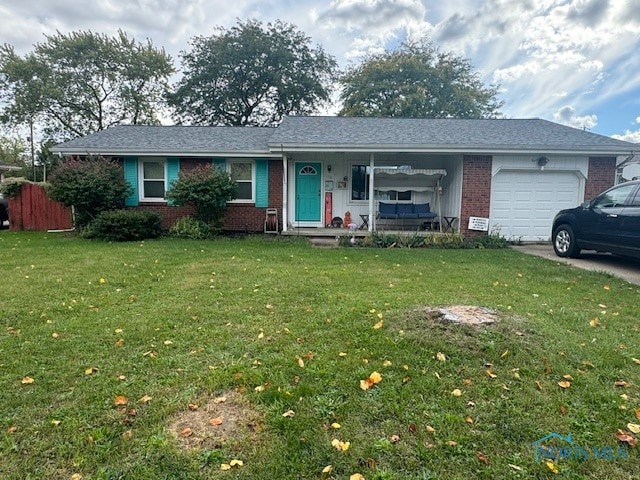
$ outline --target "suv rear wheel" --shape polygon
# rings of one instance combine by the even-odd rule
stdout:
[[[564,224],[559,226],[554,230],[553,237],[553,247],[556,254],[561,257],[578,257],[580,250],[577,244],[573,230],[569,225]]]

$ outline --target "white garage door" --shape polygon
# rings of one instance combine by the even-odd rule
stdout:
[[[490,216],[491,229],[499,229],[500,235],[513,240],[533,241],[550,240],[552,221],[555,215],[560,209],[576,207],[582,201],[581,183],[576,173],[566,172],[539,171],[499,171],[492,181]]]

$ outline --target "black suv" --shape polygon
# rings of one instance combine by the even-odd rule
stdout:
[[[1,193],[0,194],[0,229],[2,229],[4,225],[4,221],[8,221],[9,220],[8,213],[8,202],[6,198],[5,199]]]
[[[615,254],[640,258],[640,181],[631,181],[613,187],[591,200],[584,203],[578,207],[560,211],[554,218],[552,230],[553,247],[557,255],[561,257],[575,257],[579,255],[581,250],[595,250],[599,252],[609,252]]]

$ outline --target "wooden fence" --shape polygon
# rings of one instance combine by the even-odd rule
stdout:
[[[9,199],[9,212],[10,230],[14,231],[31,230],[41,230],[39,231],[71,229],[73,226],[71,209],[59,203],[52,200],[47,196],[43,187],[35,184],[23,184],[19,195]]]

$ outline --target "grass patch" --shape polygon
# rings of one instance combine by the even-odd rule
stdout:
[[[65,235],[1,232],[0,237],[0,272],[3,283],[0,304],[0,477],[5,478],[70,478],[74,474],[96,479],[301,478],[347,478],[357,471],[369,479],[554,478],[545,463],[535,460],[533,442],[551,432],[571,434],[576,446],[624,446],[613,435],[629,423],[640,423],[639,372],[640,323],[637,312],[640,288],[603,274],[588,272],[509,250],[315,249],[296,239],[250,237],[237,239],[193,240],[166,239],[118,244],[88,241]],[[559,460],[557,467],[564,478],[632,478],[639,466],[637,447],[620,460]],[[482,306],[497,310],[499,319],[494,325],[478,327],[441,323],[423,309],[454,304]],[[383,381],[364,392],[359,383],[377,370]],[[228,394],[231,410],[215,410],[208,402]],[[226,471],[219,467],[235,458],[244,462]],[[331,445],[334,439],[351,444],[344,452]],[[190,405],[198,405],[199,417],[189,417]],[[197,441],[209,428],[211,441]],[[569,389],[557,385],[569,374]],[[220,417],[222,425],[205,425],[209,420]],[[179,435],[188,427],[196,437]],[[229,435],[220,435],[220,427],[229,427]],[[320,473],[329,464],[333,474]]]

